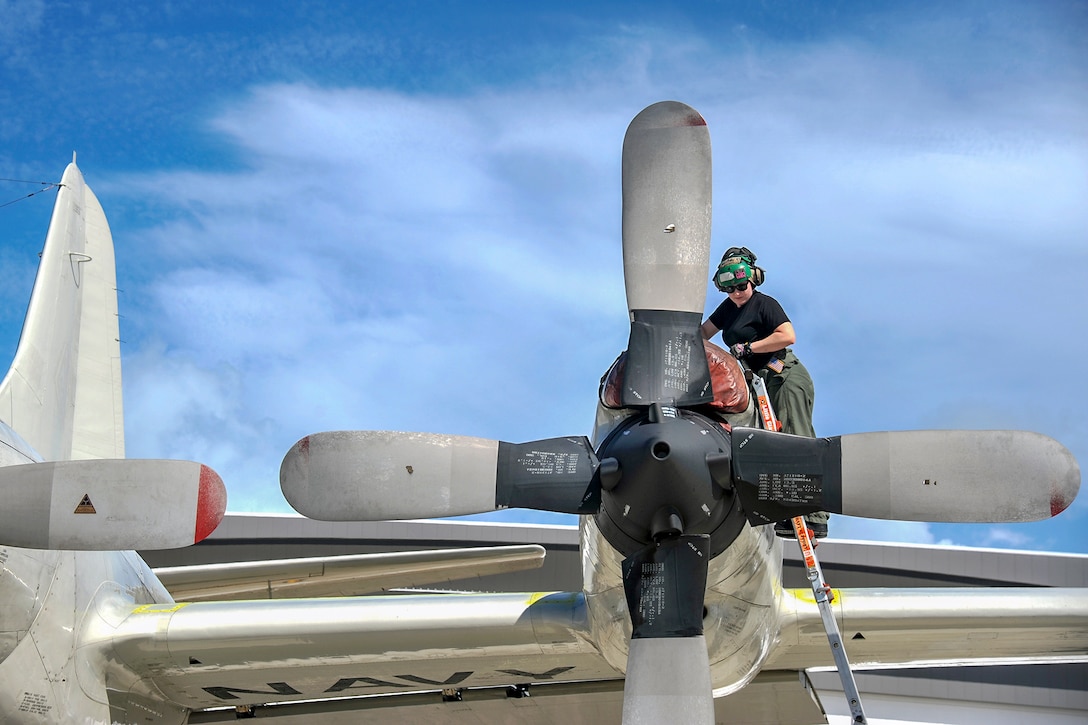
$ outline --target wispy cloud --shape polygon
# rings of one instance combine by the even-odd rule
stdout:
[[[1033,541],[1032,537],[1022,532],[1006,527],[991,527],[987,535],[983,541],[983,546],[988,546],[1004,548],[1031,548]]]
[[[923,544],[940,544],[951,543],[935,536],[929,524],[918,522],[888,521],[842,516],[834,516],[829,524],[831,534],[834,538],[871,541]]]
[[[484,73],[450,45],[421,61],[406,56],[407,37],[360,35],[357,57],[337,35],[322,47],[302,32],[282,41],[288,61],[266,73],[277,37],[259,33],[243,47],[227,37],[167,43],[195,68],[231,52],[243,57],[228,70],[234,83],[183,112],[216,158],[91,180],[115,225],[126,305],[124,333],[130,455],[191,457],[213,464],[229,484],[232,509],[285,510],[276,486],[279,457],[303,434],[333,428],[413,429],[522,440],[589,431],[598,378],[627,340],[621,271],[619,161],[625,124],[646,104],[670,97],[691,103],[708,118],[715,151],[715,256],[735,242],[750,245],[768,270],[768,291],[783,301],[801,336],[796,349],[817,380],[816,430],[822,434],[915,427],[1025,427],[1058,437],[1084,461],[1088,385],[1071,372],[1088,345],[1078,334],[1088,226],[1088,105],[1082,91],[1085,73],[1053,10],[1017,27],[998,9],[981,19],[953,13],[869,12],[811,26],[768,10],[763,22],[625,17],[623,22],[580,19],[575,43],[534,36],[532,73]],[[834,535],[926,542],[947,538],[942,527],[844,521]],[[321,75],[317,57],[353,71]],[[493,59],[519,56],[515,48],[497,48]],[[1087,501],[1062,516],[1083,517]]]

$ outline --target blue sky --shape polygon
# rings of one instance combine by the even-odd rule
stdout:
[[[298,437],[320,430],[369,428],[454,433],[517,441],[590,432],[599,377],[627,341],[620,249],[620,150],[625,126],[641,108],[660,99],[683,100],[704,113],[715,152],[713,258],[735,243],[752,247],[769,273],[765,290],[782,301],[799,334],[795,350],[816,378],[818,434],[925,428],[1023,428],[1050,434],[1088,462],[1088,392],[1083,291],[1088,268],[1088,5],[1082,2],[790,2],[501,4],[408,2],[90,3],[0,0],[0,178],[56,182],[73,152],[111,222],[118,256],[128,456],[193,458],[215,466],[228,484],[231,511],[287,511],[278,486],[278,462]],[[833,536],[1088,552],[1087,494],[1054,521],[1018,526],[957,526],[833,519]],[[46,192],[0,208],[0,358],[13,355],[54,197]],[[2,181],[0,205],[37,190],[35,185]],[[708,284],[707,310],[721,298]]]

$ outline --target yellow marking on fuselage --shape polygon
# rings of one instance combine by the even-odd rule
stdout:
[[[537,592],[530,594],[527,602],[527,606],[532,606],[542,599],[553,596],[562,594],[566,595],[565,599],[572,601],[580,594],[577,592],[563,592],[551,591],[549,592]]]
[[[785,592],[790,594],[797,599],[813,604],[817,604],[814,592],[810,589],[805,589],[798,588],[794,589],[786,589]],[[831,588],[831,599],[832,603],[838,603],[841,594],[841,590]]]
[[[136,607],[132,611],[133,614],[153,614],[170,613],[175,612],[191,603],[186,602],[167,604],[147,604]]]

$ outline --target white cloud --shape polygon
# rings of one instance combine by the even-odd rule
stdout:
[[[147,195],[167,221],[146,229],[144,253],[161,260],[162,270],[133,296],[148,301],[127,362],[131,454],[215,455],[232,494],[232,510],[274,484],[279,457],[303,433],[343,426],[427,430],[521,440],[588,431],[598,376],[627,341],[619,249],[619,154],[625,125],[645,102],[681,95],[707,116],[715,148],[715,256],[734,242],[750,245],[768,268],[768,291],[782,299],[802,334],[796,349],[817,377],[817,429],[825,434],[992,419],[1041,421],[1042,430],[1075,444],[1045,421],[1081,419],[1088,391],[1076,375],[1061,376],[1061,391],[1045,400],[1033,392],[1028,369],[1046,364],[1053,349],[1072,361],[1087,353],[1073,308],[1088,257],[1080,245],[1088,228],[1088,142],[1072,130],[1085,114],[1084,103],[1062,96],[1064,86],[980,76],[958,95],[925,63],[851,43],[721,52],[697,40],[663,53],[638,39],[610,41],[610,62],[563,82],[446,96],[296,84],[259,86],[210,122],[246,164],[233,172],[162,173],[125,180],[129,193]],[[840,519],[834,537],[934,543],[928,525]],[[1058,261],[1044,286],[1032,274]]]
[[[838,539],[875,541],[921,544],[939,544],[948,542],[938,540],[931,531],[930,524],[919,522],[888,521],[837,515],[833,515],[829,522],[829,536]]]
[[[1025,533],[1006,527],[995,526],[989,528],[982,542],[982,546],[1005,548],[1030,548],[1033,542],[1033,538]]]

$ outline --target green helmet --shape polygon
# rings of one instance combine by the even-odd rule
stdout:
[[[758,286],[762,281],[762,271],[754,265],[756,258],[754,254],[745,247],[730,247],[723,256],[714,277],[715,286],[722,292],[728,292],[725,288],[745,282],[751,282],[753,286]]]
[[[727,292],[725,288],[753,280],[753,269],[747,261],[738,257],[723,259],[717,270],[714,279],[716,287],[723,292]]]

